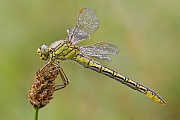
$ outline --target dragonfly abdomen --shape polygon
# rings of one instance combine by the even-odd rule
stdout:
[[[149,88],[129,78],[105,66],[104,66],[90,58],[87,57],[81,54],[78,54],[75,58],[76,61],[83,66],[97,72],[105,75],[116,80],[121,83],[124,84],[129,87],[144,94],[150,98],[154,99],[153,100],[162,104],[163,104],[167,103],[155,92]]]

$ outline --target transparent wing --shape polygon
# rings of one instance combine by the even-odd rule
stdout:
[[[75,27],[68,29],[67,28],[68,35],[67,40],[71,41],[74,44],[76,44],[81,41],[87,38],[90,38],[90,34],[92,33],[99,28],[99,20],[94,10],[89,8],[82,8],[84,9],[80,9],[78,13],[77,23],[76,23]]]
[[[109,43],[104,42],[100,42],[95,44],[94,44],[90,46],[80,46],[79,48],[82,53],[86,55],[92,56],[98,58],[102,60],[110,61],[111,60],[110,57],[104,55],[108,55],[113,54],[113,55],[118,53],[118,48],[115,46]]]
[[[66,40],[59,40],[57,41],[56,41],[49,46],[49,48],[55,48],[62,42]]]

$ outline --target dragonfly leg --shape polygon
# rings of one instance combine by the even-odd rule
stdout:
[[[69,83],[68,79],[65,74],[62,68],[63,67],[60,67],[59,72],[63,82],[64,83],[60,85],[56,85],[55,87],[55,91],[58,90],[65,88]]]

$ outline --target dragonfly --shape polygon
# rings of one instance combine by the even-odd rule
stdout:
[[[156,92],[149,88],[125,76],[107,67],[92,59],[91,57],[93,57],[106,61],[110,61],[111,59],[108,55],[114,55],[118,53],[118,49],[116,46],[106,42],[99,42],[92,45],[84,46],[76,46],[77,43],[79,43],[84,40],[90,38],[90,35],[98,29],[100,24],[99,19],[96,13],[93,9],[89,8],[83,8],[78,11],[78,12],[76,25],[72,28],[67,29],[67,34],[68,32],[67,38],[64,40],[60,40],[56,41],[49,46],[48,46],[44,44],[39,48],[37,49],[37,53],[39,56],[41,60],[48,60],[48,61],[56,64],[60,64],[62,61],[66,60],[70,60],[75,61],[86,68],[88,68],[92,70],[107,76],[131,88],[144,94],[148,97],[161,104],[166,104],[166,101],[163,100],[161,96],[159,96]],[[69,82],[64,72],[63,71],[61,76],[63,80],[63,85],[61,85],[60,89],[66,87],[66,84],[67,86]]]

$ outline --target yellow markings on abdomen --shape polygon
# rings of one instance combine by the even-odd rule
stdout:
[[[155,92],[149,88],[131,79],[130,79],[123,75],[118,73],[118,72],[115,71],[110,69],[111,68],[108,68],[93,60],[80,54],[79,54],[75,57],[75,61],[76,61],[83,66],[99,73],[103,74],[120,82],[123,84],[124,84],[131,88],[144,94],[150,98],[154,99],[153,100],[162,104],[166,104],[166,102]]]
[[[146,93],[146,97],[147,95],[148,97],[153,99],[155,101],[160,103],[164,105],[165,103],[166,105],[166,101],[163,100],[162,97],[160,97],[157,93],[150,89],[148,89]]]

